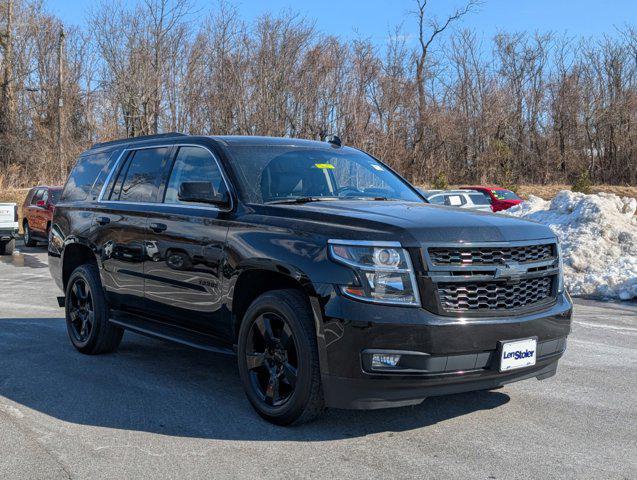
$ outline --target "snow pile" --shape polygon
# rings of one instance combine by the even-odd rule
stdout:
[[[552,201],[546,201],[538,197],[532,196],[525,202],[506,211],[506,213],[546,224],[555,232],[561,243],[564,261],[565,283],[569,292],[574,295],[628,300],[637,297],[637,219],[634,215],[637,208],[637,199],[602,193],[591,195],[561,190]]]

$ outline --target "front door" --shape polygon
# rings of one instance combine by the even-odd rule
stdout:
[[[231,339],[232,334],[229,320],[229,313],[222,308],[222,272],[224,249],[228,228],[225,211],[209,203],[187,202],[180,199],[180,187],[184,189],[184,184],[208,187],[216,194],[229,192],[218,163],[212,153],[206,148],[197,146],[180,146],[176,148],[174,164],[166,184],[163,204],[149,210],[148,233],[145,245],[146,253],[144,265],[146,300],[155,317],[182,327],[213,335],[223,339]]]

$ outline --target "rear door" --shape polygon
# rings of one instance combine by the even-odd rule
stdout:
[[[95,242],[102,267],[102,282],[110,303],[114,308],[134,312],[145,313],[144,296],[144,281],[143,262],[146,251],[144,242],[147,236],[148,209],[158,202],[159,185],[164,176],[172,146],[156,146],[124,151],[114,174],[107,185],[94,214]]]
[[[216,158],[207,148],[200,146],[176,146],[175,157],[166,186],[162,205],[150,209],[144,271],[146,280],[145,295],[154,316],[178,326],[210,334],[223,339],[232,338],[228,312],[222,308],[222,269],[225,243],[228,230],[227,210],[207,203],[184,202],[179,199],[180,185],[208,185],[212,194],[228,194],[228,187]]]

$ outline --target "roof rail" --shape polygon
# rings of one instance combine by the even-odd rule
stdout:
[[[132,141],[147,140],[175,137],[188,136],[187,134],[176,132],[170,132],[161,134],[131,137],[115,140],[104,142],[99,142],[92,145],[91,149],[101,147],[114,145],[132,142]]]

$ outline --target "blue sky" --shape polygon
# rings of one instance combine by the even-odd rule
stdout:
[[[574,36],[599,37],[605,34],[616,35],[615,27],[621,27],[632,21],[637,26],[637,0],[485,0],[479,10],[464,19],[460,25],[474,29],[489,38],[499,31],[553,31]],[[290,9],[315,20],[318,28],[321,32],[347,38],[361,37],[371,39],[374,43],[382,44],[393,26],[403,23],[404,34],[415,33],[416,24],[409,12],[413,10],[414,0],[238,0],[230,2],[237,6],[243,18],[247,20],[266,12],[277,13],[283,10]],[[70,24],[83,25],[87,10],[99,3],[98,0],[47,0],[49,9]],[[430,0],[431,13],[442,17],[462,2],[455,0]],[[196,9],[208,10],[217,5],[216,0],[192,0]]]

